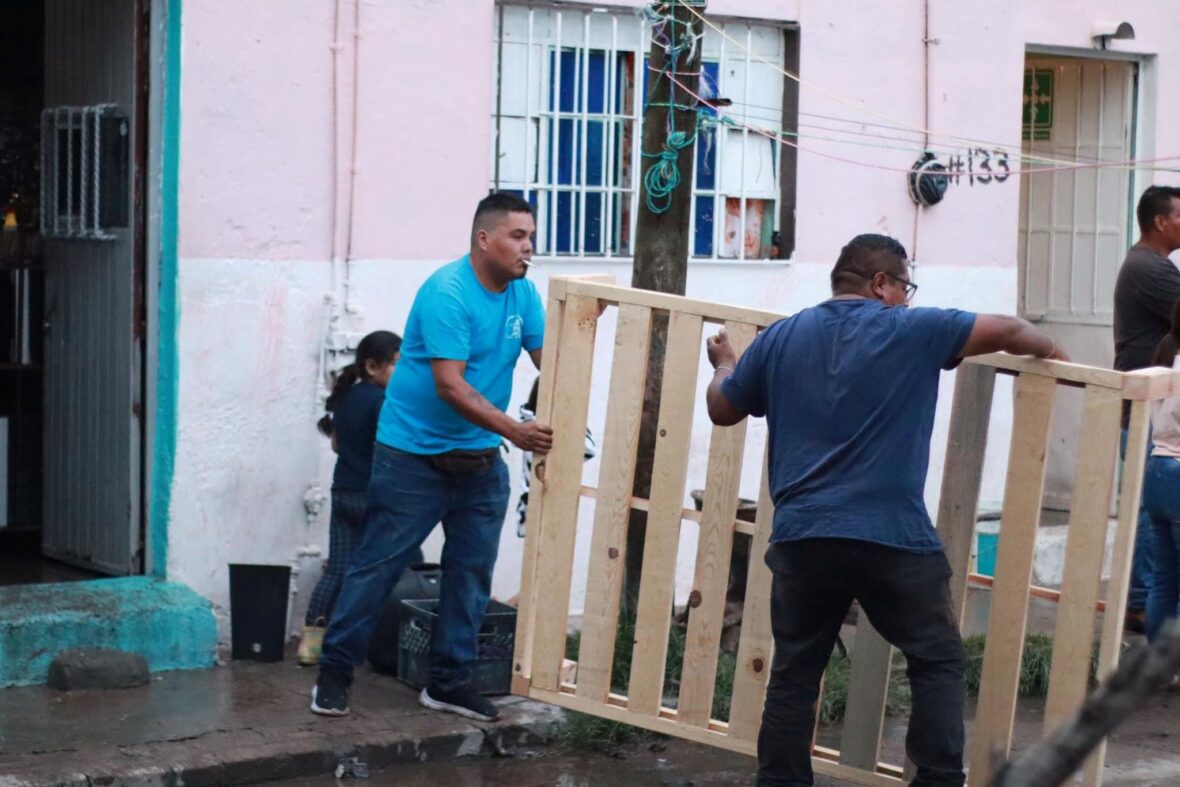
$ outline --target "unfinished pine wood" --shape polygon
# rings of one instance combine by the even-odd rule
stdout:
[[[1045,360],[1029,356],[1017,356],[1001,352],[969,358],[967,363],[991,366],[1004,372],[1023,375],[1030,374],[1053,378],[1062,384],[1074,386],[1094,385],[1121,391],[1125,383],[1124,374],[1116,371],[1067,362]]]
[[[710,444],[706,485],[703,502],[686,637],[678,709],[681,722],[703,728],[710,721],[727,591],[734,530],[732,525],[738,505],[743,453],[748,418],[730,427],[713,426]],[[727,322],[725,328],[731,345],[739,357],[753,340],[757,331],[754,325]]]
[[[1119,440],[1122,400],[1119,392],[1088,386],[1083,407],[1082,429],[1078,446],[1060,602],[1058,607],[1051,669],[1044,721],[1046,734],[1077,710],[1084,699],[1088,682],[1094,636],[1094,610],[1098,595]]]
[[[568,292],[596,298],[614,304],[625,302],[645,306],[657,310],[694,315],[713,323],[733,322],[749,324],[762,328],[787,316],[781,313],[691,299],[681,296],[647,290],[580,281],[570,279],[568,283]]]
[[[845,765],[863,769],[873,768],[877,762],[884,716],[893,650],[892,646],[872,627],[862,608],[858,618],[851,656],[851,668],[847,693],[846,711],[840,746],[840,762]]]
[[[1016,380],[1012,436],[997,555],[996,573],[972,746],[970,777],[973,784],[986,784],[991,778],[991,759],[994,751],[1006,756],[1010,748],[1027,617],[1033,554],[1043,495],[1046,450],[1057,382],[1054,378],[1024,373]]]
[[[537,490],[543,500],[537,550],[541,558],[536,571],[535,599],[539,601],[534,610],[534,632],[531,680],[541,688],[558,689],[565,650],[572,565],[576,534],[580,486],[598,310],[596,299],[570,294],[566,300],[557,347],[556,370],[553,381],[550,424],[553,429],[553,449],[545,458],[544,481]],[[535,497],[530,493],[530,505]]]
[[[665,709],[656,716],[629,711],[629,703],[624,699],[620,702],[596,703],[567,692],[552,692],[534,688],[529,694],[530,698],[618,722],[628,724],[712,746],[753,756],[756,752],[756,742],[734,737],[731,730],[727,735],[725,724],[717,723],[706,728],[686,725],[680,720],[676,711]],[[879,764],[877,771],[865,771],[844,766],[834,761],[835,752],[818,747],[812,761],[815,772],[859,784],[875,787],[896,787],[901,784],[898,770],[885,764]]]
[[[1119,494],[1118,517],[1106,595],[1106,611],[1104,615],[1097,671],[1098,682],[1103,682],[1117,669],[1121,651],[1125,609],[1127,601],[1146,459],[1149,442],[1150,412],[1148,402],[1135,400],[1131,406],[1126,449]],[[1094,751],[1085,765],[1083,782],[1088,785],[1100,785],[1106,746],[1105,739]]]
[[[734,519],[730,524],[735,533],[741,533],[752,536],[755,528],[754,524],[740,519]],[[629,505],[632,509],[646,511],[650,510],[650,501],[645,498],[631,496]],[[681,509],[681,519],[698,523],[702,521],[701,512],[686,507]],[[581,495],[591,499],[599,499],[599,489],[582,484]]]
[[[590,552],[587,587],[579,654],[577,696],[604,702],[609,692],[626,554],[626,533],[633,487],[648,361],[652,316],[650,308],[623,303],[619,306],[605,427],[603,435],[598,490]]]
[[[732,692],[729,725],[730,736],[747,741],[755,741],[760,727],[767,683],[772,662],[773,644],[770,616],[770,601],[772,574],[764,559],[773,525],[774,507],[769,488],[768,467],[768,454],[764,453],[761,485],[755,519],[755,530],[752,540],[742,623]]]
[[[662,695],[681,521],[680,512],[683,505],[702,336],[701,316],[675,311],[670,316],[653,468],[650,509],[648,513],[629,687],[629,708],[652,716],[658,713]]]
[[[952,606],[958,620],[962,620],[975,528],[995,383],[996,368],[984,365],[965,363],[957,370],[936,527],[953,573],[951,581]]]
[[[1133,400],[1156,400],[1170,397],[1180,392],[1180,374],[1171,369],[1154,367],[1124,373],[1123,398]]]
[[[518,597],[517,623],[514,644],[513,693],[526,694],[532,665],[535,602],[534,595],[543,506],[543,483],[537,475],[544,458],[538,455],[533,464],[530,487],[537,491],[531,498],[527,513],[520,591]],[[544,423],[551,423],[553,392],[556,369],[556,346],[564,313],[564,282],[557,281],[550,284],[546,314],[545,341],[553,343],[548,352],[543,350],[539,381],[536,417]]]

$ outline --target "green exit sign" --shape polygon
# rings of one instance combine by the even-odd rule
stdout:
[[[1053,96],[1054,74],[1051,69],[1029,69],[1024,70],[1022,129],[1023,140],[1049,140],[1053,122]]]

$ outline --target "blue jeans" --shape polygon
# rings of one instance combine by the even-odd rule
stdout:
[[[1149,461],[1144,485],[1143,508],[1149,520],[1154,543],[1154,569],[1151,589],[1147,602],[1147,633],[1149,640],[1154,640],[1162,626],[1169,619],[1177,617],[1180,606],[1180,459],[1163,456],[1152,456]]]
[[[364,538],[354,556],[325,636],[320,669],[348,675],[366,657],[368,642],[386,600],[396,582],[430,532],[441,520],[445,538],[441,561],[442,572],[437,625],[430,653],[432,684],[445,692],[471,683],[471,666],[477,657],[477,637],[490,596],[491,581],[509,497],[508,468],[498,456],[489,470],[465,476],[448,475],[434,468],[428,458],[376,444],[370,481],[368,517]]]
[[[1127,605],[1127,610],[1146,610],[1153,576],[1153,557],[1154,553],[1151,520],[1142,504],[1139,510],[1137,531],[1134,549]],[[1120,450],[1120,459],[1125,461],[1126,446],[1128,438],[1128,429],[1123,429],[1121,433]],[[1151,446],[1149,440],[1148,452],[1150,456]]]

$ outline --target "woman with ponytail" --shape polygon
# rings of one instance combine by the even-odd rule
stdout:
[[[1180,394],[1151,404],[1152,449],[1146,470],[1143,494],[1143,510],[1151,525],[1153,553],[1153,577],[1147,601],[1146,630],[1149,640],[1154,640],[1166,621],[1177,616],[1180,609]],[[1169,368],[1180,368],[1177,363],[1180,346],[1180,300],[1172,308],[1170,332],[1160,341],[1153,358],[1153,365]]]
[[[298,663],[308,666],[318,664],[324,632],[353,553],[364,534],[368,484],[378,420],[386,389],[400,354],[401,337],[389,331],[375,331],[365,336],[357,346],[355,360],[336,373],[332,390],[326,401],[326,412],[317,425],[321,432],[332,440],[332,448],[338,455],[333,476],[329,541],[329,558],[321,578],[313,591],[305,619],[298,654]]]

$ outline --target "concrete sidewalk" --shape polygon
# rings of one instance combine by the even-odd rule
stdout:
[[[503,712],[496,723],[478,723],[424,709],[417,702],[417,692],[396,679],[361,668],[353,688],[351,716],[325,719],[308,712],[309,694],[317,672],[298,668],[289,655],[287,661],[271,664],[235,662],[214,669],[157,674],[147,686],[124,690],[60,692],[41,686],[0,690],[0,787],[124,785],[227,785],[332,772],[341,761],[354,756],[374,769],[402,763],[491,754],[548,740],[560,718],[558,709],[514,697],[496,698]]]

